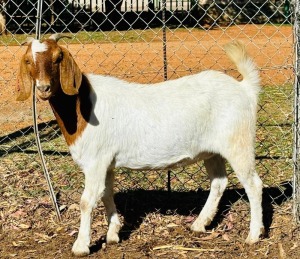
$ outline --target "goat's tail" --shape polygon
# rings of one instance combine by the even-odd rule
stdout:
[[[240,42],[238,41],[234,41],[230,43],[229,43],[224,46],[224,48],[226,52],[229,57],[234,63],[236,65],[239,72],[243,77],[243,81],[245,81],[251,85],[253,87],[251,87],[255,94],[257,94],[260,90],[260,79],[259,72],[256,65],[252,59],[248,54],[246,50],[244,45]]]

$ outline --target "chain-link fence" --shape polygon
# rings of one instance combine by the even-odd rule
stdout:
[[[19,61],[25,50],[20,44],[30,34],[36,35],[37,19],[41,26],[41,37],[44,38],[57,31],[73,37],[60,42],[69,48],[83,72],[107,74],[131,81],[146,83],[152,83],[176,78],[208,69],[220,70],[237,77],[236,72],[222,50],[222,45],[236,38],[245,43],[249,52],[256,62],[261,72],[262,88],[258,112],[256,151],[256,160],[257,170],[264,183],[265,197],[275,204],[292,197],[293,163],[294,81],[295,76],[293,24],[294,20],[293,3],[287,0],[273,1],[259,0],[252,1],[244,0],[214,1],[206,0],[92,0],[62,1],[52,0],[42,1],[42,16],[37,15],[37,1],[26,0],[2,0],[0,21],[1,25],[0,48],[0,76],[1,114],[0,119],[1,193],[5,196],[14,185],[19,189],[18,197],[47,197],[47,191],[40,179],[42,175],[32,127],[31,102],[15,102],[14,89]],[[77,201],[82,187],[82,176],[73,162],[50,109],[47,103],[38,101],[38,121],[43,150],[55,189],[59,196],[60,205]],[[127,169],[119,169],[116,178],[116,189],[120,191],[136,189],[158,190],[164,189],[180,191],[209,189],[209,182],[200,162],[191,166],[168,171],[157,171],[133,172]],[[243,196],[239,183],[228,167],[230,183],[229,187]],[[19,174],[19,181],[8,181],[13,174]]]

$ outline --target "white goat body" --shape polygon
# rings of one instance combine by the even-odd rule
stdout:
[[[109,76],[82,74],[69,52],[56,43],[60,36],[56,35],[41,43],[33,39],[21,61],[17,88],[19,101],[28,98],[32,84],[36,84],[39,96],[44,100],[48,99],[69,147],[73,158],[81,167],[85,175],[85,187],[81,200],[81,222],[78,237],[72,249],[75,255],[89,255],[91,212],[97,201],[101,198],[106,208],[109,225],[107,236],[107,243],[119,242],[118,232],[121,226],[113,199],[113,168],[118,167],[125,167],[133,169],[159,169],[188,164],[203,158],[211,183],[211,190],[208,199],[199,216],[190,228],[194,231],[205,231],[205,226],[209,225],[216,212],[219,201],[226,187],[227,181],[224,158],[228,160],[244,187],[250,201],[251,213],[250,232],[245,242],[256,243],[264,230],[262,220],[262,183],[255,170],[254,144],[257,102],[259,90],[259,76],[255,65],[247,54],[243,45],[236,42],[227,45],[226,50],[229,57],[233,60],[244,79],[240,82],[220,72],[214,71],[205,71],[198,74],[160,83],[144,85],[126,82]]]
[[[183,160],[192,161],[202,153],[226,154],[228,148],[232,148],[232,141],[241,134],[245,123],[251,128],[248,136],[252,143],[256,109],[256,98],[249,98],[256,90],[246,81],[240,82],[222,73],[214,71],[207,71],[194,75],[153,85],[143,85],[130,83],[111,77],[96,75],[86,75],[94,91],[92,100],[95,117],[99,119],[99,123],[95,125],[89,124],[82,134],[70,148],[74,160],[82,166],[83,170],[99,160],[99,152],[110,153],[116,167],[126,167],[134,169],[153,169],[166,168]]]

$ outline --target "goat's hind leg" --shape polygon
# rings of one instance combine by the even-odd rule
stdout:
[[[205,166],[208,174],[210,178],[211,184],[210,192],[207,200],[200,214],[191,227],[191,230],[197,232],[205,232],[205,227],[209,225],[213,219],[217,211],[218,205],[221,198],[226,187],[228,182],[227,177],[225,166],[225,161],[220,155],[216,155],[211,158],[204,161]]]
[[[98,200],[103,196],[105,188],[105,184],[106,172],[107,168],[103,167],[99,168],[100,167],[95,166],[85,174],[85,187],[81,198],[80,205],[81,214],[80,225],[79,231],[77,239],[73,245],[72,252],[77,256],[84,256],[90,253],[89,247],[90,243],[91,227],[91,221],[92,219],[91,214],[93,209],[96,205]]]
[[[121,224],[119,220],[116,208],[114,201],[113,192],[114,174],[114,170],[109,170],[107,173],[105,184],[105,191],[102,200],[106,209],[106,210],[108,221],[109,226],[107,234],[106,241],[108,244],[111,243],[118,243],[119,241],[119,231],[121,227]]]
[[[263,216],[262,209],[262,191],[263,185],[261,180],[259,176],[255,170],[255,161],[254,152],[249,152],[240,150],[242,151],[237,152],[235,156],[228,158],[228,161],[231,165],[237,176],[244,188],[249,200],[251,213],[250,227],[250,231],[245,243],[252,244],[259,241],[260,235],[264,234]]]

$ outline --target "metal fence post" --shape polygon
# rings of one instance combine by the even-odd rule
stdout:
[[[163,42],[163,55],[164,73],[164,80],[165,82],[168,78],[167,71],[167,47],[166,28],[166,0],[162,0],[162,22]],[[171,170],[168,170],[167,173],[167,188],[169,194],[171,191]]]
[[[164,72],[164,79],[166,82],[167,78],[167,47],[166,30],[166,0],[162,0],[162,7],[163,5],[162,12],[162,21],[163,41],[163,54]]]
[[[41,161],[42,168],[44,173],[45,180],[46,180],[50,196],[57,216],[58,221],[61,221],[61,217],[59,208],[54,191],[46,164],[45,160],[41,146],[37,121],[37,117],[36,96],[36,87],[37,86],[33,85],[32,108],[33,106],[33,126],[35,134],[36,139],[36,143],[38,151]],[[36,39],[40,40],[41,36],[42,12],[43,2],[44,1],[40,0],[37,4],[36,28]]]
[[[38,1],[37,4],[37,8],[36,25],[36,39],[40,39],[41,35],[41,31],[42,15],[42,11],[43,1]]]
[[[300,6],[299,1],[295,0],[294,3],[294,29],[295,51],[295,75],[294,90],[295,98],[294,111],[295,115],[294,124],[294,154],[293,158],[294,162],[294,171],[293,188],[294,210],[294,216],[296,223],[300,223],[300,127],[300,69],[300,28],[299,30],[300,24]]]

